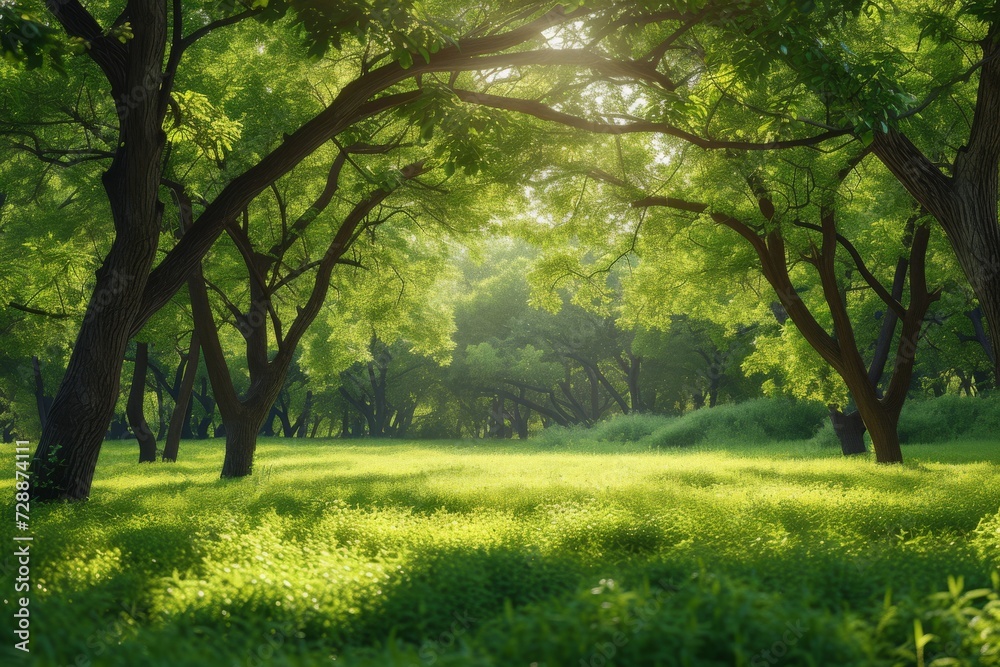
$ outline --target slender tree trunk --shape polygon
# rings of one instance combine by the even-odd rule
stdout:
[[[721,383],[721,373],[718,369],[718,367],[713,364],[710,368],[710,373],[708,391],[708,408],[715,408],[718,404],[718,396]]]
[[[162,454],[162,461],[176,461],[178,453],[180,440],[183,434],[185,423],[190,428],[189,417],[192,400],[193,389],[198,366],[200,346],[196,330],[191,336],[186,364],[179,388],[177,397],[171,417],[166,440]]]
[[[312,406],[313,397],[311,389],[306,391],[306,392],[303,410],[298,419],[298,427],[296,430],[295,437],[302,438],[306,437]]]
[[[502,438],[504,434],[505,426],[505,419],[504,415],[505,409],[505,400],[498,396],[493,398],[491,405],[489,424],[489,437]]]
[[[181,439],[195,439],[195,431],[192,427],[194,403],[193,397],[193,387],[192,389],[187,402],[187,406],[181,427]]]
[[[144,342],[136,343],[136,356],[131,386],[127,404],[127,415],[130,427],[139,445],[139,462],[155,462],[157,450],[156,441],[144,415],[144,399],[148,361],[148,344]]]
[[[154,439],[159,440],[165,436],[167,425],[164,416],[164,405],[162,388],[159,383],[156,383],[154,387],[154,392],[156,397],[157,407],[157,418],[158,424],[157,431]]]
[[[631,410],[633,412],[640,412],[645,410],[646,408],[642,401],[640,383],[642,358],[629,353],[628,358],[627,380]]]
[[[281,424],[283,438],[291,438],[294,434],[291,422],[290,422],[287,408],[279,408],[275,405],[274,412],[278,418]]]
[[[514,401],[513,412],[513,425],[520,440],[526,440],[528,437],[528,430],[530,415],[530,409],[521,407],[520,403]]]

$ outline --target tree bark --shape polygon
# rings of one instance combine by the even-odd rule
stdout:
[[[224,422],[226,435],[225,456],[221,474],[222,478],[236,478],[248,476],[252,473],[253,462],[258,433],[269,408],[262,410],[242,410],[236,415],[232,416]]]
[[[857,410],[844,414],[837,405],[829,405],[831,423],[840,444],[843,454],[847,456],[867,453],[864,437],[867,430],[863,419]]]
[[[935,217],[945,232],[959,262],[979,302],[988,325],[993,350],[1000,348],[1000,225],[998,221],[998,160],[1000,153],[1000,23],[994,23],[981,43],[982,56],[976,105],[967,144],[957,152],[949,178],[903,134],[895,130],[876,134],[872,146],[875,154],[920,204]],[[1000,378],[1000,360],[993,359],[996,377]]]
[[[136,355],[130,393],[128,399],[126,412],[131,429],[139,445],[139,462],[155,462],[157,450],[155,437],[146,420],[144,413],[144,400],[148,359],[148,344],[140,341],[136,346]]]
[[[134,35],[129,41],[125,58],[101,64],[111,84],[112,96],[118,104],[119,130],[118,148],[103,180],[115,226],[115,238],[101,267],[64,377],[56,394],[32,462],[33,477],[32,496],[35,500],[85,499],[89,494],[100,450],[118,397],[123,359],[137,312],[142,304],[149,273],[155,259],[159,239],[162,205],[158,197],[161,174],[161,156],[165,140],[159,106],[158,84],[165,53],[167,26],[166,3],[130,1],[126,7]],[[96,61],[106,49],[115,49],[113,36],[101,39],[100,30],[86,37],[93,39],[92,56]],[[75,18],[57,13],[67,27]],[[133,96],[135,90],[146,94]]]

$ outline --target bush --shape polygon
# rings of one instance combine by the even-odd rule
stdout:
[[[965,397],[949,394],[934,399],[911,401],[906,404],[901,414],[898,430],[901,443],[925,442],[943,442],[965,437],[970,438],[991,438],[1000,432],[1000,398],[991,397],[987,398]]]
[[[538,445],[544,447],[556,447],[571,444],[579,438],[581,434],[586,432],[583,427],[567,427],[559,425],[550,425],[531,437],[532,444]]]
[[[763,398],[740,403],[700,409],[668,423],[651,434],[645,441],[654,446],[663,447],[674,447],[709,442],[745,443],[749,441],[781,441],[807,439],[812,438],[822,426],[828,416],[826,408],[820,403],[813,402]]]
[[[830,420],[827,419],[813,437],[810,442],[820,447],[840,448],[841,444]]]
[[[607,421],[602,422],[596,425],[593,430],[593,437],[600,441],[637,442],[673,421],[672,418],[657,415],[643,414],[632,414],[630,415],[618,415]]]

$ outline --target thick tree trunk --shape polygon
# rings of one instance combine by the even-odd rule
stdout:
[[[894,416],[889,411],[879,404],[878,409],[862,411],[860,404],[859,408],[872,441],[877,463],[902,463],[902,456],[898,432],[898,415]]]
[[[224,422],[226,435],[225,456],[221,474],[222,478],[236,478],[251,475],[258,433],[269,408],[250,410],[241,410],[239,414],[228,419]]]
[[[148,274],[156,257],[163,206],[158,197],[161,175],[161,156],[164,142],[158,85],[165,52],[167,18],[165,3],[128,2],[127,9],[133,32],[123,60],[102,65],[119,108],[119,146],[103,180],[115,226],[115,238],[96,277],[96,282],[63,379],[56,394],[32,462],[33,480],[32,495],[35,500],[80,499],[88,497],[100,450],[115,408],[125,351],[136,315],[142,306]],[[95,59],[105,44],[94,44]]]
[[[190,428],[189,418],[194,384],[197,372],[200,353],[200,345],[196,331],[192,333],[184,371],[171,417],[166,440],[162,454],[162,461],[176,461],[178,453],[180,440],[183,435],[185,423]]]
[[[867,429],[859,412],[855,410],[845,414],[837,405],[829,405],[831,423],[840,444],[843,454],[847,456],[867,453],[864,437]]]
[[[979,301],[988,326],[993,350],[1000,349],[1000,225],[998,221],[998,160],[1000,153],[1000,24],[993,23],[988,36],[979,43],[983,48],[976,105],[967,143],[957,152],[949,178],[904,135],[894,130],[876,134],[872,146],[875,153],[919,203],[936,218],[945,232],[961,267]],[[994,359],[994,369],[1000,379],[999,359]]]
[[[136,355],[130,393],[128,399],[126,412],[131,429],[139,445],[139,462],[155,462],[157,450],[155,438],[146,420],[144,413],[144,399],[148,359],[148,343],[141,342],[136,344]]]

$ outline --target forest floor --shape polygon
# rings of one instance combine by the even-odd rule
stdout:
[[[15,651],[9,629],[0,652],[1,664],[163,666],[295,665],[596,667],[614,665],[1000,665],[1000,580],[993,573],[1000,563],[1000,449],[994,441],[905,446],[903,466],[877,466],[870,458],[844,459],[836,450],[802,442],[726,448],[650,449],[638,445],[589,442],[415,442],[267,440],[261,443],[252,478],[221,481],[222,441],[182,442],[178,464],[138,464],[132,442],[107,442],[90,502],[31,507],[31,654]],[[0,556],[5,622],[11,624],[15,598],[13,556]],[[14,506],[5,500],[2,536],[12,546]],[[13,479],[0,482],[3,499],[13,498]]]

